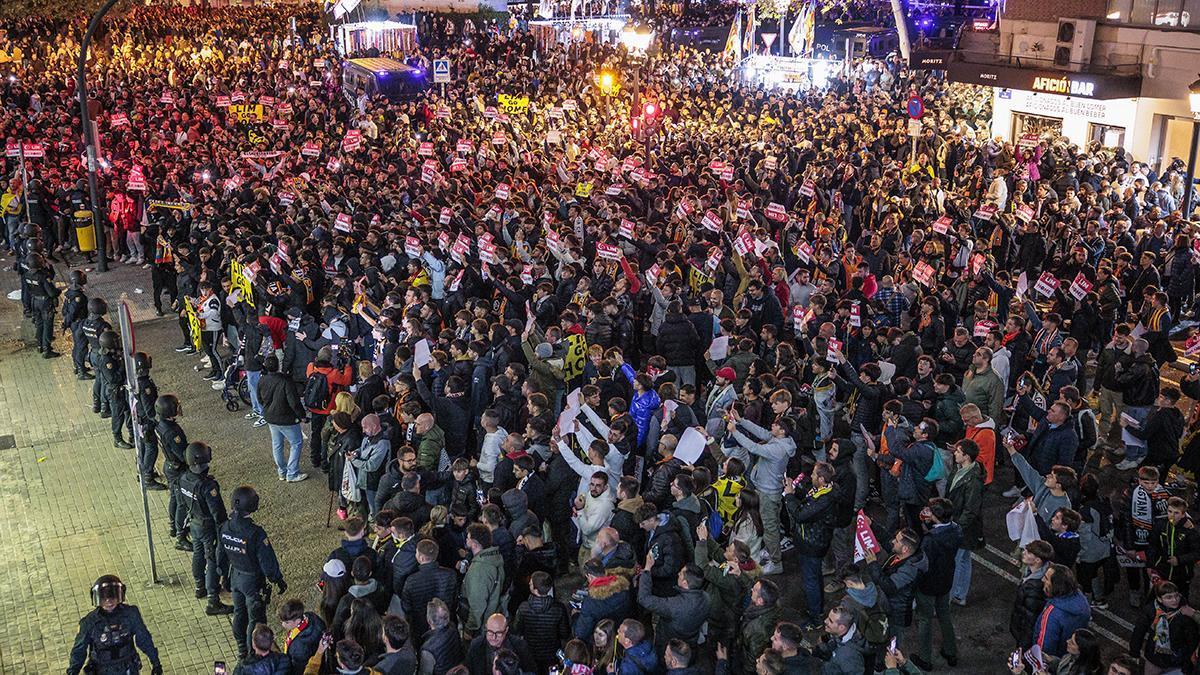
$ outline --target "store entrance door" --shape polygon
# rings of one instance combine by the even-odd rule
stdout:
[[[1039,136],[1047,132],[1053,132],[1061,135],[1063,122],[1062,118],[1058,118],[1022,113],[1013,113],[1013,138],[1017,139],[1026,134],[1035,134]]]

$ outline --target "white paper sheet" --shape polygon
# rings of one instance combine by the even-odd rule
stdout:
[[[723,360],[728,356],[730,336],[719,336],[714,338],[709,348],[709,356],[711,360],[718,362]]]
[[[693,427],[688,427],[681,436],[675,450],[674,456],[687,464],[695,464],[700,457],[706,444],[707,438],[699,431]]]
[[[430,346],[426,339],[422,339],[415,345],[414,352],[414,363],[418,368],[423,367],[432,361]]]

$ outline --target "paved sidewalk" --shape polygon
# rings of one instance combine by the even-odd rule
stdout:
[[[161,527],[156,527],[158,554],[160,585],[151,585],[141,495],[135,476],[133,451],[112,448],[109,424],[91,413],[90,386],[73,378],[69,357],[46,362],[31,348],[20,349],[13,341],[21,314],[8,302],[0,311],[0,333],[6,340],[0,351],[0,449],[0,499],[0,557],[6,564],[0,583],[0,673],[45,673],[65,670],[79,618],[91,609],[89,587],[103,573],[117,573],[129,585],[129,601],[139,606],[154,636],[167,673],[211,673],[213,660],[226,660],[232,669],[236,654],[228,617],[207,617],[202,602],[193,598],[189,555],[172,549]],[[165,510],[166,492],[150,492],[150,508],[156,524]]]

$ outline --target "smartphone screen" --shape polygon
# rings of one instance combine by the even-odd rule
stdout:
[[[897,647],[897,638],[893,637],[890,641],[888,645],[888,652],[894,652]]]

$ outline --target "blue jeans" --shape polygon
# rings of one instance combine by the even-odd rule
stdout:
[[[823,606],[822,565],[822,558],[813,556],[799,555],[798,559],[800,563],[802,581],[808,615],[810,622],[821,623],[824,618]]]
[[[1142,445],[1136,445],[1124,444],[1124,448],[1126,453],[1125,459],[1137,462],[1144,460],[1148,453],[1148,447],[1143,440]],[[1143,423],[1149,415],[1151,408],[1150,406],[1127,406],[1121,411]]]
[[[972,572],[972,564],[971,551],[961,548],[956,552],[955,563],[955,569],[953,583],[949,595],[952,600],[966,601],[970,588]]]
[[[299,462],[303,446],[303,438],[300,424],[286,425],[269,424],[272,443],[272,450],[278,473],[288,479],[295,478],[299,473]],[[286,439],[290,447],[286,462],[283,453],[283,446]]]
[[[252,371],[246,370],[246,378],[249,396],[251,401],[252,410],[259,415],[262,416],[262,407],[258,397],[257,388],[261,375],[261,371]]]

